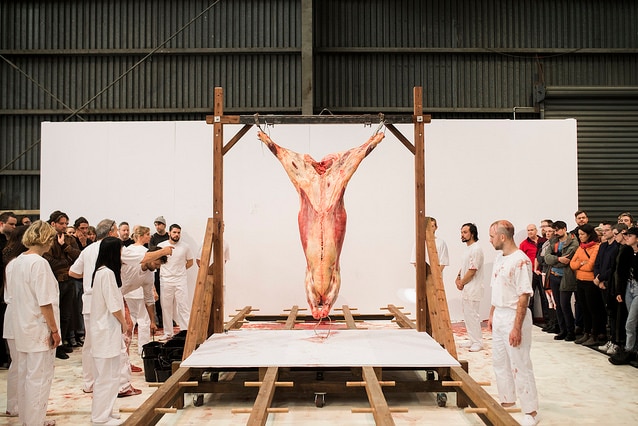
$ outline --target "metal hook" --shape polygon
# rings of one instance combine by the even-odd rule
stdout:
[[[257,113],[255,113],[254,116],[255,125],[257,126],[259,130],[263,132],[263,130],[260,125],[259,120],[259,114]]]
[[[380,121],[378,126],[375,132],[374,131],[375,136],[381,129],[385,124],[384,114],[383,113],[379,113],[379,119]]]

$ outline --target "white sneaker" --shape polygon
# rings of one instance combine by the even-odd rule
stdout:
[[[472,346],[472,342],[470,341],[463,341],[465,342],[461,342],[459,345],[460,348],[470,348]]]
[[[540,421],[539,415],[533,416],[529,414],[525,414],[525,415],[522,422],[521,423],[522,426],[537,426]]]
[[[477,352],[482,350],[483,348],[481,344],[475,343],[474,345],[473,343],[469,349],[470,352]]]
[[[598,350],[606,352],[612,346],[612,342],[611,341],[607,341],[604,345],[598,346]]]
[[[609,355],[614,355],[617,353],[618,349],[618,345],[614,344],[611,344],[609,348],[606,352]]]

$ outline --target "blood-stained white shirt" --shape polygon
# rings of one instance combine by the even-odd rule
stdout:
[[[155,303],[153,292],[154,284],[154,272],[149,270],[143,270],[141,262],[148,251],[143,245],[134,244],[127,247],[123,248],[121,255],[122,263],[121,274],[122,282],[121,293],[128,298],[143,299],[147,305]]]
[[[83,296],[82,294],[83,307],[82,314],[87,315],[91,313],[91,304],[92,286],[91,288],[92,277],[97,259],[101,242],[101,240],[91,244],[81,251],[79,256],[70,268],[70,271],[83,276]]]
[[[491,279],[492,295],[492,305],[498,308],[508,308],[516,310],[520,295],[525,294],[533,294],[532,283],[532,265],[527,255],[519,249],[509,255],[505,256],[500,251],[495,258]]]
[[[93,292],[91,300],[90,331],[92,337],[92,356],[96,358],[112,358],[120,355],[122,340],[121,325],[113,313],[124,309],[122,294],[117,286],[115,275],[111,270],[105,267],[100,267],[97,271],[93,283]]]
[[[23,253],[7,265],[6,271],[7,285],[12,296],[12,302],[14,309],[12,317],[16,348],[20,352],[40,352],[50,350],[51,332],[41,311],[40,306],[52,305],[57,328],[59,329],[60,320],[59,307],[59,286],[48,262],[39,255]]]

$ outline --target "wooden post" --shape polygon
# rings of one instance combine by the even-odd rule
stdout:
[[[213,249],[213,292],[212,309],[210,313],[209,329],[214,333],[219,333],[223,332],[224,322],[224,303],[223,284],[224,280],[223,271],[224,262],[223,253],[224,253],[223,220],[223,124],[221,119],[223,115],[223,89],[217,86],[214,91],[214,125],[213,173],[213,217],[216,221],[217,229],[217,237]]]
[[[415,194],[416,258],[416,319],[417,331],[423,332],[427,331],[427,311],[426,278],[425,247],[423,243],[425,239],[425,165],[424,132],[422,95],[422,87],[414,87],[413,93],[414,99],[414,109],[413,113],[414,125],[415,165]]]

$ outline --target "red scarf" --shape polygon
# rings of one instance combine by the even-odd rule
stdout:
[[[597,242],[595,241],[589,241],[591,242],[583,243],[581,241],[580,246],[583,250],[585,250],[597,244]]]

